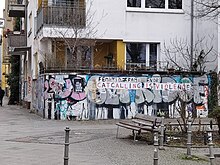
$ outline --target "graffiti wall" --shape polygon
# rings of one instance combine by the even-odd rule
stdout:
[[[186,114],[193,111],[197,116],[204,117],[208,116],[208,99],[210,83],[210,79],[209,75],[198,76],[166,75],[153,74],[153,75],[148,74],[135,76],[102,74],[98,75],[87,75],[58,74],[54,75],[46,75],[38,81],[38,86],[44,86],[44,91],[38,91],[38,100],[42,102],[43,99],[45,105],[38,104],[39,107],[44,108],[44,114],[46,118],[66,120],[64,119],[73,120],[109,119],[121,119],[130,118],[137,113],[140,113],[152,115],[159,115],[163,113],[168,117],[178,117],[179,115],[178,111],[181,107],[182,103],[185,103],[185,107]]]

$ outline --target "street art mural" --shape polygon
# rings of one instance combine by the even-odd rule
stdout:
[[[110,75],[105,74],[93,75],[70,75],[65,74],[61,75],[46,75],[43,86],[44,86],[43,97],[44,101],[45,117],[53,119],[83,120],[100,119],[121,119],[130,118],[137,113],[140,113],[152,115],[159,115],[162,113],[171,118],[180,116],[176,110],[179,102],[183,102],[187,104],[186,112],[188,113],[190,110],[189,106],[195,105],[197,116],[204,117],[208,116],[208,98],[210,86],[210,79],[209,75],[196,76],[168,75],[150,74],[135,76]]]

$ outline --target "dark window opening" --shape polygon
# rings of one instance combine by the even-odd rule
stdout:
[[[141,7],[141,0],[127,0],[127,7]]]
[[[145,63],[146,61],[146,44],[140,43],[127,43],[126,46],[126,59],[128,63]]]
[[[151,45],[150,43],[150,47],[149,50],[150,48],[149,53],[149,62],[150,68],[155,69],[156,71],[157,67],[157,44],[156,43],[152,43]]]
[[[171,9],[182,9],[182,0],[169,0],[168,3],[168,8]]]
[[[142,43],[127,43],[126,46],[126,68],[129,69],[135,68],[144,69],[146,66],[146,44]]]
[[[66,6],[75,4],[75,5],[79,4],[79,0],[53,0],[52,3],[53,1],[53,5],[57,5]]]
[[[145,7],[148,8],[165,8],[165,0],[146,0],[145,3]]]

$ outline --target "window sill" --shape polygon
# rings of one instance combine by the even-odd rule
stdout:
[[[185,13],[183,9],[165,9],[149,8],[141,8],[127,7],[126,10],[126,12],[134,12],[149,13],[163,13],[167,14],[165,13],[170,14],[183,14]]]

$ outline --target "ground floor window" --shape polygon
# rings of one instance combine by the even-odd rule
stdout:
[[[75,47],[74,53],[72,50],[71,52],[69,48],[66,49],[66,58],[67,56],[66,60],[67,68],[76,68],[76,67],[78,68],[85,69],[91,66],[92,60],[92,50],[91,52],[92,48],[89,46],[80,46],[76,48]]]
[[[154,70],[156,70],[157,69],[158,53],[159,44],[157,43],[126,43],[126,69],[144,69],[148,68]]]

